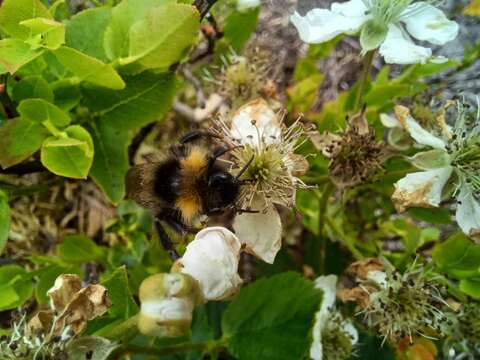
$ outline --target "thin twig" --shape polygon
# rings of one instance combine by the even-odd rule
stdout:
[[[196,94],[196,105],[201,108],[205,108],[205,96],[201,87],[201,83],[193,74],[190,69],[186,66],[182,66],[181,65],[180,70],[185,79],[192,84],[195,90]]]

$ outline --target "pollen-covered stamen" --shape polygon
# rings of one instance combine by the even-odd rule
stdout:
[[[427,278],[420,267],[409,270],[402,275],[397,271],[388,273],[386,279],[386,285],[379,290],[371,293],[368,306],[362,311],[369,325],[377,328],[379,333],[385,338],[396,339],[407,337],[411,338],[416,335],[427,336],[432,333],[443,335],[447,327],[450,326],[449,321],[443,310],[448,307],[447,303],[443,300],[444,288],[437,286],[434,278]]]
[[[363,0],[364,4],[368,8],[373,20],[377,23],[385,26],[391,23],[395,23],[404,18],[415,15],[424,10],[424,6],[428,4],[436,6],[443,2],[440,0],[428,0],[424,1],[406,0]],[[418,3],[418,5],[409,7],[409,6]]]
[[[334,310],[326,322],[325,326],[322,330],[321,339],[323,354],[323,359],[336,360],[342,360],[349,359],[354,353],[354,346],[353,344],[354,340],[353,335],[347,332],[346,329],[348,327],[349,323],[338,310]]]

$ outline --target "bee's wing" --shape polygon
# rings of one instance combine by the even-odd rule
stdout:
[[[132,166],[126,175],[126,186],[127,198],[132,199],[142,206],[157,213],[162,208],[162,202],[154,192],[154,186],[155,172],[159,165],[159,163],[146,163]]]

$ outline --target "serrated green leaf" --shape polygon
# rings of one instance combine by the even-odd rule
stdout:
[[[69,263],[80,263],[99,260],[103,256],[103,252],[102,248],[95,243],[95,242],[86,236],[79,235],[66,236],[62,243],[57,246],[57,252],[61,259]]]
[[[93,141],[89,132],[79,125],[73,125],[65,129],[66,137],[51,137],[46,139],[42,145],[41,154],[41,162],[47,169],[57,175],[74,178],[86,178],[93,162],[94,150]]]
[[[175,0],[124,0],[112,10],[112,13],[110,23],[105,34],[105,41],[104,45],[107,56],[110,60],[114,60],[118,58],[128,56],[130,45],[130,39],[129,35],[131,27],[137,22],[143,19],[150,10],[155,7],[171,3],[175,3]]]
[[[0,255],[4,248],[7,241],[10,227],[10,209],[7,196],[4,192],[0,190]]]
[[[40,18],[32,18],[34,19],[24,20],[20,24],[30,29],[30,36],[25,42],[31,45],[33,49],[42,47],[53,50],[58,48],[65,43],[65,27],[63,24],[50,19]]]
[[[116,90],[123,89],[125,85],[124,81],[112,66],[85,54],[75,49],[63,46],[53,52],[60,63],[78,77],[80,81],[85,81],[100,86]]]
[[[46,7],[38,0],[4,0],[0,8],[0,29],[10,36],[25,40],[30,36],[30,30],[26,27],[20,24],[22,21],[38,17],[49,19],[53,19],[52,18]]]
[[[12,309],[20,306],[32,296],[33,290],[33,284],[29,275],[23,267],[11,264],[13,265],[7,265],[0,267],[0,311]]]
[[[129,52],[128,57],[120,58],[119,62],[122,66],[134,63],[144,69],[166,69],[171,65],[181,60],[185,53],[195,40],[200,24],[199,13],[193,6],[181,4],[168,4],[151,9],[146,15],[144,19],[140,20],[131,27],[129,35],[130,41]]]
[[[109,309],[109,313],[115,317],[126,319],[132,316],[138,312],[138,307],[133,298],[130,288],[126,268],[123,266],[118,268],[106,279],[102,283],[108,290],[112,305]]]
[[[114,343],[107,339],[99,337],[89,336],[86,336],[76,339],[69,343],[67,348],[68,360],[83,360],[87,359],[94,360],[107,360],[109,356],[119,345],[119,344]]]
[[[321,300],[321,291],[314,288],[313,283],[302,278],[298,273],[284,273],[267,279],[261,279],[243,289],[237,297],[230,303],[223,316],[222,323],[222,329],[228,341],[227,349],[235,356],[243,360],[269,359],[276,360],[290,360],[303,359],[307,352],[311,342],[310,333],[314,319],[314,315],[319,308]]]
[[[39,76],[30,76],[22,79],[13,87],[12,98],[15,102],[20,103],[22,100],[34,98],[42,99],[50,103],[54,102],[54,95],[47,82],[45,79]]]
[[[8,72],[12,74],[16,73],[18,70],[35,59],[42,54],[43,50],[33,50],[29,45],[18,39],[4,39],[0,41],[0,74],[6,73]]]
[[[89,9],[81,12],[72,17],[66,24],[66,45],[92,57],[94,57],[104,62],[108,62],[108,59],[105,53],[104,46],[104,35],[110,20],[112,8],[99,7],[97,8]]]
[[[5,124],[0,126],[0,165],[4,168],[12,166],[21,162],[29,157],[38,150],[39,150],[44,140],[48,135],[48,131],[40,124],[32,122],[28,120],[19,118],[17,119],[8,120]]]
[[[480,275],[480,245],[475,244],[462,233],[456,233],[450,237],[444,242],[435,246],[433,253],[433,258],[437,266],[443,271],[458,278],[465,278]]]
[[[47,122],[59,127],[65,127],[70,123],[70,119],[69,115],[62,110],[56,106],[42,99],[27,99],[22,101],[18,107],[18,111],[22,118],[35,123],[42,123]]]

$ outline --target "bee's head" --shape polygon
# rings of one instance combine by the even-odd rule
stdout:
[[[238,196],[240,185],[237,179],[227,171],[220,169],[215,169],[208,175],[207,182],[207,196],[209,200],[208,208],[224,208],[234,204]]]

